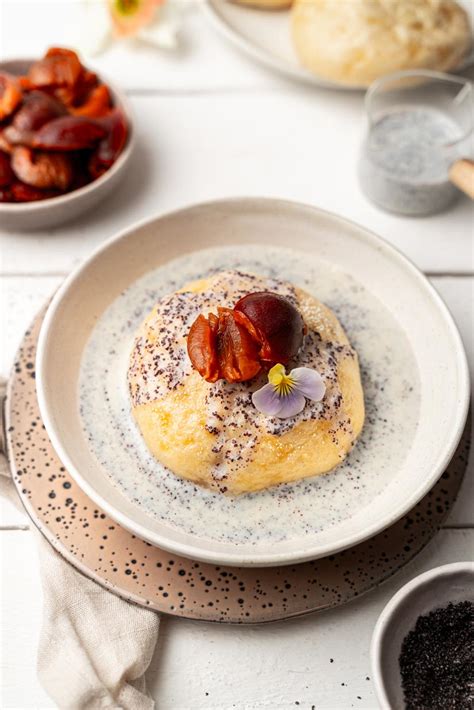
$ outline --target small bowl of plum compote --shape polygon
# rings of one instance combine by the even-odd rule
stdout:
[[[11,60],[0,63],[0,226],[16,230],[51,227],[73,218],[94,206],[115,188],[125,173],[124,168],[130,157],[133,145],[131,114],[127,99],[117,90],[83,65],[75,52],[67,48],[52,47],[39,60]]]

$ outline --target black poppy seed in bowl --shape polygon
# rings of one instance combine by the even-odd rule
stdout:
[[[463,601],[455,604],[449,603],[445,608],[438,608],[418,618],[414,627],[403,640],[399,662],[406,710],[472,710],[474,706],[474,604],[470,601]]]

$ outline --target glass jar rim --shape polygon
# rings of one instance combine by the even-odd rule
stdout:
[[[474,106],[474,83],[468,79],[443,72],[426,69],[412,69],[410,70],[403,70],[384,75],[373,81],[367,90],[364,99],[365,110],[369,121],[370,127],[374,125],[372,104],[375,95],[379,94],[384,85],[406,78],[417,78],[460,85],[460,91],[457,97],[464,91],[462,87],[466,88],[466,95],[470,95]],[[440,146],[448,148],[455,146],[463,142],[473,133],[474,127],[474,112],[471,112],[471,120],[469,128],[464,131],[460,137],[440,144]]]

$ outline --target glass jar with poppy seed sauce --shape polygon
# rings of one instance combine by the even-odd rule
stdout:
[[[358,169],[360,185],[367,197],[378,206],[388,211],[409,216],[430,215],[446,209],[459,197],[459,191],[449,178],[449,170],[456,161],[473,155],[472,132],[474,117],[474,91],[471,82],[451,75],[428,71],[403,71],[378,80],[369,88],[366,97],[366,106],[369,123],[369,128],[361,150]]]

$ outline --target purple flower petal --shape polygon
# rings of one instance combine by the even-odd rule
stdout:
[[[316,401],[320,401],[324,397],[326,388],[321,376],[316,370],[304,367],[294,368],[290,373],[290,377],[294,380],[296,390],[309,399]]]
[[[269,416],[275,416],[280,408],[281,406],[281,400],[272,384],[268,383],[252,394],[252,401],[257,410]]]
[[[279,398],[280,409],[274,414],[279,418],[289,418],[297,415],[304,409],[306,402],[304,395],[300,393],[296,388],[289,394]]]

